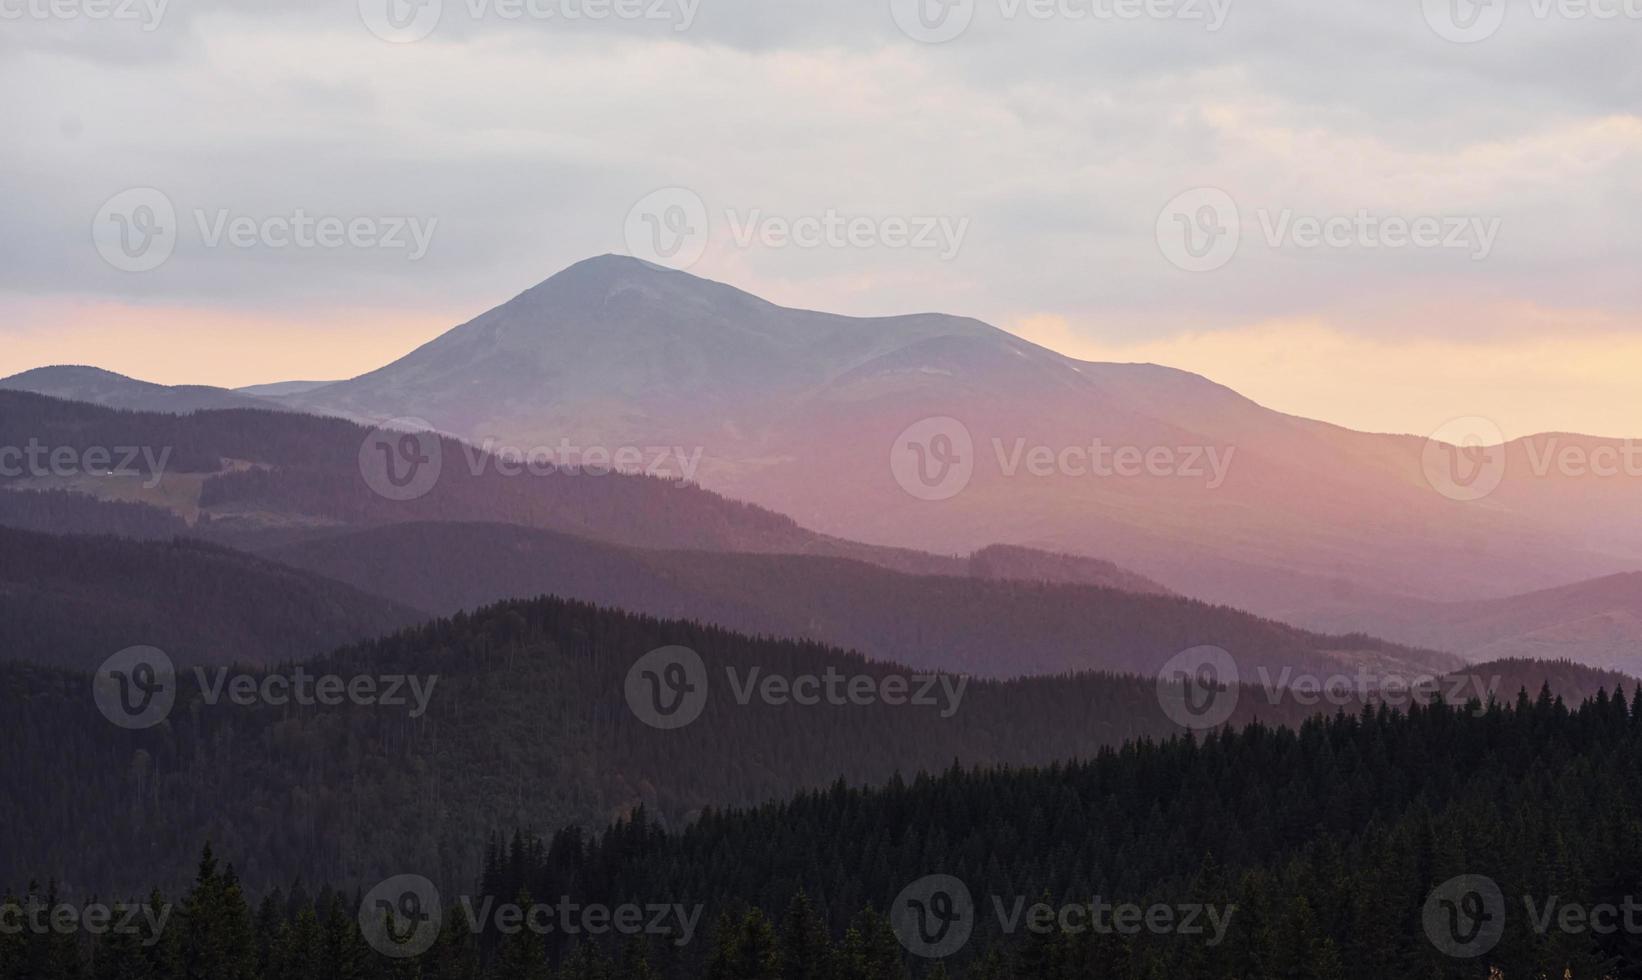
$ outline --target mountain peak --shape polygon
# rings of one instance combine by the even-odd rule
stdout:
[[[738,311],[747,309],[748,305],[769,306],[764,300],[729,285],[630,256],[608,253],[575,262],[479,319],[514,308],[550,307],[561,315],[577,309],[587,313],[604,310],[618,296],[624,305],[661,305],[669,309]]]

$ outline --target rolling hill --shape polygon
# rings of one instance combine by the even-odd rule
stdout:
[[[51,873],[66,896],[125,894],[154,885],[175,889],[205,839],[231,855],[248,888],[288,885],[295,875],[349,889],[410,869],[462,888],[483,861],[486,835],[518,828],[598,827],[641,806],[666,826],[683,827],[708,807],[754,805],[804,789],[865,783],[962,766],[1027,766],[1096,757],[1101,749],[1182,732],[1163,705],[1179,695],[1153,678],[1094,673],[999,682],[923,674],[812,643],[749,637],[686,621],[654,619],[556,599],[504,603],[352,646],[302,664],[310,677],[420,678],[423,709],[374,702],[247,704],[212,698],[192,670],[179,673],[174,704],[152,728],[119,728],[98,712],[86,672],[0,661],[0,717],[6,717],[12,751],[0,754],[0,821],[10,836],[0,855],[0,883]],[[671,645],[687,647],[702,658],[700,715],[682,727],[658,728],[644,720],[643,656]],[[1356,701],[1335,706],[1244,686],[1225,723],[1297,724],[1317,713],[1358,714]],[[835,677],[878,693],[820,698],[814,704],[771,694],[766,678]]]
[[[1190,599],[1060,582],[1001,580],[994,555],[976,556],[981,576],[917,576],[841,558],[629,549],[564,535],[495,524],[407,523],[271,547],[264,556],[433,613],[448,614],[505,599],[550,594],[662,617],[700,619],[742,632],[814,640],[909,666],[995,677],[1100,670],[1153,674],[1170,657],[1193,646],[1216,645],[1233,651],[1245,671],[1293,669],[1325,676],[1364,668],[1372,674],[1437,675],[1460,666],[1457,657],[1378,642],[1365,636],[1328,637]],[[1007,551],[1004,561],[1023,575],[1038,559],[1071,575],[1078,563],[1062,565],[1046,557]]]
[[[889,567],[929,572],[962,568],[961,560],[905,550],[868,546],[807,531],[785,516],[729,499],[675,479],[615,472],[596,475],[553,467],[508,473],[485,451],[441,436],[434,444],[445,463],[427,494],[412,500],[391,500],[371,488],[361,456],[371,430],[340,419],[268,410],[199,411],[188,414],[127,411],[13,391],[0,391],[0,446],[25,447],[35,444],[65,450],[78,461],[93,447],[139,449],[128,466],[107,474],[80,467],[61,474],[48,466],[0,479],[0,491],[71,491],[104,500],[143,504],[175,512],[203,535],[232,543],[241,535],[261,540],[276,531],[295,538],[342,528],[421,520],[495,521],[576,533],[637,547],[721,549],[859,557]],[[73,532],[73,515],[49,530]]]
[[[274,663],[305,660],[344,645],[400,629],[426,618],[420,611],[311,574],[199,541],[137,541],[118,537],[45,535],[0,526],[0,657],[90,670],[120,650],[139,645],[163,648],[178,666]]]
[[[56,365],[29,370],[0,380],[0,390],[24,391],[68,400],[88,402],[114,408],[179,413],[216,409],[247,408],[279,409],[279,403],[262,400],[248,393],[202,385],[168,386],[141,381],[95,367],[75,365]],[[275,386],[277,391],[287,390],[282,386]]]
[[[1615,575],[1507,598],[1464,602],[1394,602],[1369,610],[1343,609],[1323,618],[1336,629],[1353,630],[1372,622],[1377,635],[1395,637],[1398,641],[1447,650],[1474,661],[1508,658],[1569,659],[1600,668],[1642,674],[1642,572]]]

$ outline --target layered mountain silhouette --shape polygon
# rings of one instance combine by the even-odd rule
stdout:
[[[266,557],[432,613],[449,614],[506,599],[550,594],[662,617],[699,619],[750,634],[812,640],[915,667],[999,678],[1104,669],[1154,676],[1174,654],[1204,644],[1231,650],[1244,676],[1276,679],[1289,670],[1317,677],[1352,675],[1441,676],[1461,665],[1452,655],[1389,644],[1363,636],[1324,636],[1183,597],[1134,593],[1091,585],[998,579],[995,552],[983,552],[971,559],[971,575],[911,575],[848,559],[813,556],[641,550],[497,524],[409,522],[265,549]],[[1030,553],[1015,553],[1015,562],[1027,563]]]
[[[25,880],[51,868],[68,893],[127,894],[157,883],[174,888],[203,839],[230,855],[248,888],[284,886],[297,876],[353,890],[409,867],[457,887],[470,881],[490,833],[535,826],[599,828],[640,808],[673,826],[682,826],[706,807],[754,805],[795,792],[973,766],[1031,766],[1098,757],[1104,747],[1183,734],[1161,707],[1156,679],[1100,673],[967,683],[962,692],[912,704],[800,705],[737,695],[735,677],[766,676],[906,677],[906,669],[814,643],[749,637],[692,622],[651,618],[551,599],[507,603],[413,628],[303,663],[309,675],[436,677],[422,715],[410,718],[408,704],[240,705],[209,696],[210,674],[180,671],[174,708],[155,727],[131,731],[108,723],[92,701],[89,674],[0,660],[0,713],[17,732],[19,751],[0,755],[0,822],[12,831],[11,846],[0,851],[0,880]],[[653,729],[636,715],[624,690],[631,669],[643,653],[672,644],[699,653],[711,687],[699,720],[676,730]],[[1298,724],[1339,708],[1243,687],[1227,724]],[[1599,684],[1576,667],[1557,676],[1593,689]]]
[[[1500,599],[1442,603],[1409,600],[1375,610],[1343,611],[1333,619],[1333,628],[1350,631],[1372,622],[1377,635],[1451,651],[1474,661],[1508,658],[1546,659],[1571,657],[1591,666],[1642,674],[1642,573],[1628,573]]]
[[[638,547],[804,553],[856,558],[915,571],[941,571],[963,567],[960,559],[855,543],[806,530],[787,517],[674,480],[616,473],[598,475],[547,468],[520,476],[505,475],[487,452],[449,438],[438,440],[443,472],[425,495],[411,500],[389,500],[369,486],[359,456],[370,431],[346,420],[267,410],[198,411],[187,414],[127,411],[13,391],[0,391],[0,446],[40,445],[68,450],[70,460],[82,460],[94,447],[110,450],[112,472],[20,466],[20,475],[0,476],[0,490],[24,494],[0,503],[0,512],[27,514],[19,523],[42,531],[79,531],[85,508],[53,503],[52,493],[71,493],[135,507],[101,509],[97,520],[146,529],[156,524],[156,511],[169,511],[204,536],[231,544],[332,533],[335,529],[413,521],[491,521],[567,532]],[[122,449],[144,449],[127,460]]]
[[[374,373],[276,398],[294,407],[360,419],[416,416],[469,441],[521,446],[700,446],[702,485],[790,516],[807,528],[871,543],[951,553],[1005,543],[1101,557],[1193,595],[1310,625],[1342,607],[1375,608],[1408,596],[1453,600],[1495,597],[1642,567],[1642,534],[1633,479],[1543,472],[1548,451],[1620,447],[1616,441],[1563,435],[1511,443],[1505,484],[1481,502],[1453,501],[1433,490],[1421,465],[1425,438],[1361,433],[1272,411],[1200,376],[1155,365],[1091,363],[1067,357],[973,319],[934,314],[862,319],[783,308],[728,286],[631,259],[609,256],[583,261]],[[948,500],[918,499],[896,483],[891,452],[906,427],[934,416],[961,422],[973,446],[967,485]],[[1054,461],[1098,441],[1113,475],[1071,475]],[[1142,476],[1115,475],[1120,449]]]
[[[164,650],[178,666],[279,663],[307,659],[348,644],[398,630],[426,618],[420,611],[302,571],[198,541],[146,542],[111,536],[48,536],[0,526],[0,657],[90,670],[121,649],[148,645]]]
[[[1358,638],[1328,639],[1179,597],[1108,562],[1013,548],[991,548],[965,559],[863,545],[808,532],[784,517],[697,488],[640,476],[544,474],[508,477],[488,465],[477,475],[464,464],[472,448],[447,440],[448,470],[432,493],[417,501],[388,501],[365,485],[358,452],[367,431],[343,420],[261,411],[204,411],[183,415],[132,412],[14,392],[0,392],[0,444],[164,447],[169,464],[158,473],[70,473],[0,480],[0,525],[63,534],[94,532],[165,542],[184,535],[256,552],[328,577],[290,573],[317,597],[337,586],[337,612],[348,610],[346,583],[425,616],[550,593],[661,615],[698,618],[757,633],[822,640],[875,655],[994,677],[1089,668],[1149,671],[1179,649],[1208,642],[1247,650],[1260,664],[1318,671],[1369,663],[1404,674],[1452,668],[1453,658]],[[277,567],[225,552],[161,544],[144,551],[111,539],[99,548],[78,541],[49,566],[63,573],[52,602],[36,609],[38,642],[17,645],[14,655],[83,666],[125,646],[165,639],[192,660],[233,658],[256,664],[328,648],[289,642],[292,631],[327,618],[293,604],[294,628],[241,618],[202,603],[192,616],[181,582],[205,582],[253,610],[256,596],[291,591],[265,579]],[[369,606],[315,636],[332,645],[410,621]],[[95,618],[110,628],[81,635],[70,653],[56,638],[73,631],[84,606],[68,602],[76,580],[83,581],[90,606],[132,613]],[[15,560],[53,555],[50,539],[20,538]],[[103,549],[127,578],[109,584],[96,560]],[[158,582],[143,578],[144,554],[170,571]],[[19,584],[28,577],[25,563],[12,567]],[[139,619],[135,605],[146,594],[150,606]]]
[[[809,532],[784,517],[697,488],[637,475],[501,475],[493,466],[476,475],[464,464],[469,448],[449,440],[443,454],[452,464],[426,498],[388,501],[365,485],[358,454],[367,431],[345,420],[267,411],[203,411],[185,415],[128,412],[14,392],[0,392],[0,442],[23,445],[30,437],[61,446],[165,446],[171,462],[160,474],[51,476],[0,483],[0,522],[60,533],[92,530],[163,540],[181,533],[244,549],[324,577],[308,587],[322,596],[325,582],[342,583],[424,615],[447,614],[504,599],[553,594],[659,615],[700,619],[755,633],[812,639],[919,666],[998,677],[1096,668],[1150,673],[1182,649],[1204,644],[1230,648],[1250,668],[1350,674],[1359,666],[1404,675],[1444,673],[1460,662],[1449,655],[1356,637],[1323,636],[1175,595],[1110,563],[1012,547],[989,548],[965,558],[862,545]],[[153,553],[190,566],[164,581],[210,580],[227,593],[253,596],[274,586],[225,566],[214,554],[158,544]],[[186,598],[132,573],[126,589],[153,588],[191,655],[212,637],[218,615],[202,605],[197,623],[186,616]],[[215,635],[246,633],[242,655],[250,663],[314,650],[280,647],[280,632],[244,622]],[[97,550],[80,545],[65,570],[93,562]],[[385,620],[367,615],[353,637],[370,635]],[[99,644],[64,662],[81,664]],[[119,567],[142,567],[139,554]],[[153,636],[152,628],[120,634]]]
[[[387,507],[346,483],[346,435],[334,437],[335,481],[315,483],[313,471],[284,465],[201,475],[199,492],[150,502],[261,534],[272,521],[298,537],[316,526],[407,520],[503,520],[640,547],[806,553],[852,558],[918,574],[969,574],[959,556],[1002,545],[1114,563],[1123,576],[1098,582],[1133,591],[1171,590],[1326,632],[1362,631],[1481,657],[1527,653],[1621,666],[1631,623],[1616,605],[1497,631],[1443,629],[1461,606],[1642,569],[1642,517],[1634,504],[1638,477],[1563,470],[1556,458],[1624,450],[1621,441],[1552,433],[1505,445],[1506,479],[1483,500],[1453,500],[1434,490],[1423,462],[1424,437],[1361,433],[1268,410],[1205,377],[1154,365],[1089,363],[1064,356],[973,319],[933,314],[865,319],[782,308],[734,288],[628,258],[605,256],[580,263],[379,370],[347,381],[270,384],[246,392],[154,386],[85,368],[46,368],[0,383],[123,407],[195,413],[223,399],[372,421],[413,415],[474,445],[576,454],[622,448],[701,456],[692,476],[719,501],[699,512],[672,496],[628,492],[638,484],[611,481],[540,495],[486,479],[460,481],[409,507]],[[892,456],[908,453],[907,428],[931,417],[956,422],[970,443],[960,462],[972,472],[948,499],[922,499],[898,483]],[[1164,467],[1136,475],[1076,473],[1061,465],[1098,443],[1109,465],[1158,453]],[[1056,581],[1055,562],[1008,576]],[[1078,581],[1099,581],[1094,565],[1082,566]]]

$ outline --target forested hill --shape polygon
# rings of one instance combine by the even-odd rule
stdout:
[[[929,874],[955,877],[975,899],[974,936],[954,958],[961,962],[999,947],[1004,965],[971,962],[970,976],[1071,980],[1076,977],[1295,978],[1486,977],[1630,977],[1642,972],[1642,922],[1616,932],[1541,930],[1523,900],[1588,910],[1642,899],[1642,699],[1601,694],[1575,711],[1544,693],[1480,712],[1444,705],[1317,719],[1295,731],[1258,725],[1208,736],[1106,750],[1090,761],[1040,770],[959,772],[861,791],[839,788],[745,811],[710,813],[681,834],[627,825],[586,847],[575,835],[561,836],[521,869],[504,855],[492,862],[485,889],[493,893],[569,894],[586,902],[640,895],[705,905],[709,914],[754,908],[776,922],[799,890],[818,906],[831,934],[840,937],[862,908],[890,909],[908,885]],[[1179,935],[1007,937],[993,914],[992,896],[1061,905],[1092,900],[1236,907],[1231,926],[1219,946]],[[1452,958],[1429,937],[1423,911],[1435,890],[1462,874],[1488,879],[1506,901],[1486,903],[1504,927],[1497,944],[1468,960]]]
[[[397,878],[429,870],[408,854],[371,893],[272,892],[260,902],[208,855],[170,927],[83,946],[52,932],[0,935],[0,946],[31,980],[71,980],[89,962],[104,976],[151,980],[228,976],[244,980],[299,980],[319,974],[352,980],[930,980],[1166,980],[1509,980],[1630,978],[1642,970],[1642,929],[1610,911],[1636,907],[1642,875],[1642,702],[1602,694],[1575,711],[1547,695],[1485,710],[1445,705],[1318,719],[1293,730],[1258,725],[1201,738],[1138,743],[1077,763],[1041,769],[962,771],[854,791],[842,785],[753,809],[707,812],[687,830],[668,832],[639,813],[592,840],[574,829],[545,840],[492,838],[469,884],[443,891]],[[554,931],[563,910],[638,908],[634,934]],[[500,902],[541,910],[537,928],[480,913]],[[372,903],[380,895],[417,896],[413,904]],[[383,956],[414,942],[409,959]]]
[[[437,476],[419,497],[396,501],[373,491],[364,474],[371,464],[365,446],[371,430],[340,419],[264,410],[201,411],[186,415],[125,411],[0,389],[0,446],[45,446],[85,461],[91,449],[111,449],[115,473],[60,473],[45,463],[17,478],[0,477],[0,490],[65,489],[150,503],[208,523],[212,537],[225,541],[235,532],[378,524],[407,520],[493,521],[565,531],[636,546],[791,552],[849,555],[889,566],[929,570],[964,567],[962,560],[858,544],[808,532],[784,515],[731,500],[676,479],[608,472],[601,475],[535,461],[523,475],[508,475],[491,454],[453,439],[426,436],[430,456],[438,456]],[[39,529],[68,533],[81,529],[70,521]],[[132,518],[133,533],[140,533],[152,520]],[[124,447],[142,450],[127,460]]]
[[[257,664],[302,659],[403,628],[426,618],[419,611],[313,574],[198,541],[139,541],[111,536],[38,534],[0,526],[0,657],[90,670],[121,649],[141,645],[160,647],[179,665],[244,663]]]
[[[60,490],[0,492],[0,526],[43,533],[108,534],[144,540],[167,540],[189,532],[189,525],[175,512],[149,504],[115,500],[99,500],[89,494]]]
[[[1481,698],[1485,690],[1503,700],[1510,700],[1523,689],[1535,691],[1546,685],[1567,703],[1577,705],[1605,690],[1611,692],[1620,688],[1633,689],[1641,680],[1621,672],[1602,669],[1564,659],[1551,660],[1518,658],[1506,658],[1473,665],[1456,672],[1454,676],[1466,679],[1461,686]]]
[[[1101,669],[1153,675],[1168,658],[1189,647],[1208,643],[1236,651],[1245,671],[1353,672],[1361,664],[1374,674],[1443,673],[1460,665],[1456,657],[1362,637],[1325,637],[1237,610],[1172,595],[1147,594],[1066,582],[1027,581],[1034,571],[1017,549],[995,549],[1017,558],[970,577],[905,574],[858,561],[818,556],[634,549],[567,535],[497,524],[408,522],[288,544],[261,552],[268,557],[434,613],[447,614],[505,599],[553,594],[657,616],[697,618],[743,632],[811,639],[908,665],[1000,677]]]
[[[552,599],[505,603],[364,643],[301,665],[310,676],[436,678],[424,712],[376,704],[308,705],[206,701],[215,673],[179,672],[175,704],[160,723],[137,731],[119,727],[98,712],[86,674],[0,664],[0,712],[14,736],[0,766],[0,825],[10,828],[11,846],[0,850],[0,882],[50,874],[78,893],[169,882],[206,837],[233,853],[248,884],[286,882],[293,872],[351,887],[410,860],[446,881],[464,880],[480,860],[480,830],[600,825],[642,804],[675,827],[707,805],[751,805],[843,779],[854,785],[964,765],[1029,765],[1090,756],[1102,747],[1183,730],[1163,708],[1154,677],[1078,674],[1001,683],[938,678],[812,643],[749,637],[687,621],[656,619]],[[707,697],[698,719],[672,731],[639,719],[627,685],[648,697],[641,656],[673,644],[698,653]],[[1226,720],[1293,722],[1333,706],[1243,689]],[[806,706],[761,686],[829,675],[867,685],[865,704],[841,688]]]

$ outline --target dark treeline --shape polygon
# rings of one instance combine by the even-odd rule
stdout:
[[[124,977],[132,980],[416,977],[470,980],[684,980],[897,980],[928,975],[1000,980],[1217,978],[1341,980],[1636,977],[1642,970],[1642,934],[1538,927],[1523,903],[1619,907],[1642,887],[1642,703],[1604,693],[1574,711],[1547,693],[1508,704],[1377,709],[1308,722],[1297,730],[1257,725],[1204,738],[1137,742],[1080,763],[1041,769],[960,770],[862,791],[841,786],[748,810],[708,811],[687,829],[670,833],[639,813],[594,839],[569,829],[544,842],[523,834],[490,843],[468,903],[446,894],[442,927],[395,930],[403,940],[425,935],[428,949],[411,959],[382,956],[360,927],[360,895],[293,888],[250,901],[238,881],[207,857],[160,939],[29,933],[0,937],[3,978]],[[701,907],[703,917],[690,943],[669,926],[634,936],[569,937],[547,930],[501,931],[494,916],[473,927],[464,910],[496,902]],[[1097,897],[1114,902],[1230,910],[1222,940],[1162,930],[1004,930],[992,900],[1076,904]],[[953,875],[973,894],[973,936],[935,965],[904,953],[887,915],[906,886],[929,874]],[[1470,960],[1448,956],[1431,940],[1422,912],[1432,891],[1459,875],[1487,876],[1500,889],[1503,935],[1490,950]]]
[[[496,862],[488,879],[490,891],[585,895],[613,904],[639,895],[707,906],[709,916],[755,909],[774,922],[801,892],[833,936],[842,935],[866,908],[887,909],[904,886],[929,874],[953,875],[971,890],[978,912],[968,965],[975,976],[1308,978],[1473,977],[1631,977],[1642,976],[1642,918],[1610,935],[1539,927],[1528,907],[1622,908],[1642,902],[1642,695],[1601,694],[1575,711],[1544,689],[1536,700],[1522,692],[1513,704],[1413,707],[1405,714],[1381,708],[1304,723],[1298,731],[1258,725],[1205,738],[1129,744],[1083,763],[1026,771],[960,771],[862,791],[841,787],[746,811],[709,812],[679,835],[631,823],[585,845],[574,831],[557,836],[537,860]],[[994,913],[992,898],[1063,905],[1092,899],[1237,908],[1220,946],[1184,936],[1006,935]],[[1460,875],[1486,876],[1499,886],[1505,934],[1495,949],[1469,962],[1449,957],[1429,940],[1421,913],[1434,888]]]
[[[72,528],[76,534],[95,535],[117,535],[146,540],[167,540],[189,532],[189,525],[174,512],[143,503],[99,500],[85,494],[61,490],[0,492],[0,525],[30,531],[52,533]]]

